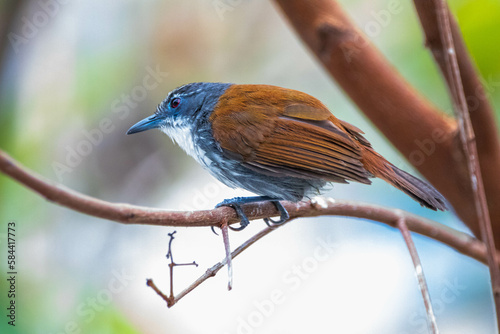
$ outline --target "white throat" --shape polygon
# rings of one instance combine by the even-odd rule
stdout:
[[[162,126],[161,131],[168,135],[171,139],[179,145],[187,154],[191,156],[201,164],[204,164],[203,158],[205,154],[200,149],[195,147],[193,140],[192,131],[192,126],[188,124],[176,124],[169,126]]]

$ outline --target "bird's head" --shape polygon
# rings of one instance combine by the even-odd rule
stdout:
[[[200,83],[191,83],[177,88],[170,92],[165,99],[159,104],[155,113],[132,126],[127,132],[127,134],[132,134],[156,128],[160,129],[174,139],[172,131],[178,129],[192,128],[192,126],[201,113],[206,112],[211,112],[216,104],[219,98],[231,84],[199,82]]]

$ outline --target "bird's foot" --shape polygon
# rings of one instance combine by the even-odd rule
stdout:
[[[235,231],[240,231],[247,227],[250,223],[248,218],[243,211],[241,207],[243,204],[259,202],[270,201],[274,204],[280,213],[280,219],[276,221],[269,218],[264,218],[265,223],[270,227],[278,225],[283,223],[289,219],[289,214],[283,206],[279,201],[279,199],[267,196],[256,196],[252,197],[238,197],[227,199],[216,205],[216,208],[223,206],[228,206],[233,208],[236,212],[241,221],[239,227],[233,227],[229,226],[229,228]],[[215,234],[215,232],[212,226],[212,230]]]

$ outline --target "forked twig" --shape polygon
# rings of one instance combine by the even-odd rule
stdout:
[[[170,259],[169,267],[170,285],[170,295],[168,296],[162,293],[160,289],[156,286],[152,279],[147,279],[147,286],[149,286],[163,299],[167,302],[167,306],[170,307],[173,305],[174,296],[173,289],[173,268],[177,266],[183,266],[194,265],[198,268],[198,264],[194,261],[191,263],[176,263],[173,258],[172,247],[172,243],[174,239],[174,234],[177,232],[167,233],[170,238],[168,247],[168,251],[165,258]]]
[[[231,253],[230,252],[230,256],[219,262],[210,268],[202,275],[184,290],[180,292],[177,296],[173,297],[174,298],[165,299],[164,295],[153,283],[148,281],[148,285],[152,287],[163,299],[167,300],[167,306],[170,308],[189,293],[208,279],[215,276],[220,269],[223,268],[226,263],[228,258],[235,258],[245,250],[259,240],[271,232],[286,224],[291,221],[286,222],[272,227],[267,227],[256,234],[243,243]]]
[[[414,244],[409,230],[404,217],[402,215],[397,221],[397,226],[401,233],[409,251],[415,270],[415,274],[416,274],[426,310],[428,324],[430,329],[433,334],[438,334],[439,332],[437,325],[436,318],[433,309],[427,284],[421,263],[416,248]]]

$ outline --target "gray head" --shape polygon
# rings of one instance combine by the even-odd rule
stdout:
[[[214,83],[201,82],[197,83],[192,83],[184,85],[175,89],[168,94],[164,101],[159,104],[155,113],[132,126],[127,132],[127,134],[132,134],[156,128],[160,128],[164,132],[171,136],[171,128],[181,128],[190,127],[196,119],[204,111],[212,111],[219,98],[231,84],[223,83]]]

